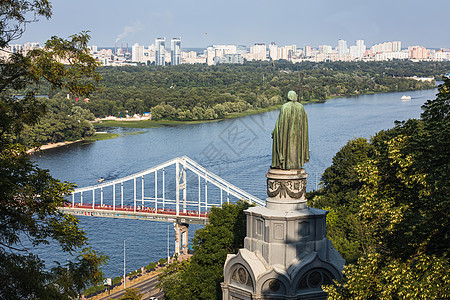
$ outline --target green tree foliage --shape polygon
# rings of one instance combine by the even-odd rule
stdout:
[[[433,299],[450,297],[450,278],[447,273],[450,266],[448,254],[450,242],[448,233],[449,225],[450,198],[448,180],[450,176],[448,162],[450,147],[450,122],[449,118],[450,100],[450,80],[446,79],[435,100],[427,101],[420,120],[409,120],[405,122],[398,122],[396,127],[379,133],[371,139],[366,158],[353,162],[348,178],[342,174],[342,191],[346,191],[347,179],[356,183],[357,195],[352,198],[357,224],[365,235],[359,236],[348,236],[348,240],[367,245],[356,263],[348,265],[344,270],[345,279],[337,285],[326,287],[331,299]],[[331,207],[346,197],[337,193],[338,200],[321,195],[317,201],[322,207],[327,205],[328,199]],[[351,224],[344,225],[344,230],[350,230]],[[340,169],[339,162],[333,162],[339,164],[333,169]],[[356,172],[356,180],[352,180]]]
[[[0,299],[67,299],[76,297],[87,285],[97,283],[102,277],[100,266],[107,259],[87,247],[64,266],[58,265],[50,270],[39,257],[30,253],[31,248],[43,244],[55,243],[69,256],[86,245],[87,241],[85,234],[78,226],[78,220],[74,217],[61,213],[57,208],[67,204],[65,197],[73,188],[72,184],[59,181],[51,177],[48,171],[40,169],[32,162],[26,152],[27,147],[10,137],[20,135],[25,126],[34,126],[45,112],[46,105],[35,97],[44,81],[53,89],[64,88],[74,93],[86,93],[93,89],[93,84],[100,79],[94,71],[98,64],[88,54],[87,48],[88,36],[84,33],[73,36],[68,40],[53,37],[44,48],[22,53],[15,53],[0,60],[0,283]],[[51,10],[49,2],[44,0],[32,1],[14,0],[0,2],[0,47],[4,47],[23,33],[24,26],[39,17],[50,18]],[[12,95],[20,90],[28,90],[24,98],[18,99]],[[61,61],[67,61],[69,65],[64,65]]]
[[[160,286],[164,291],[167,299],[220,299],[221,295],[220,282],[223,282],[223,267],[227,255],[233,253],[237,253],[238,249],[243,248],[243,244],[246,233],[246,219],[244,211],[250,206],[246,203],[241,201],[236,204],[229,204],[225,203],[221,208],[213,207],[209,215],[209,223],[203,228],[196,231],[193,242],[194,254],[190,260],[180,262],[176,261],[167,268],[160,276]]]
[[[396,62],[342,62],[312,63],[306,62],[299,64],[280,62],[274,65],[268,62],[247,62],[243,65],[220,65],[216,66],[190,65],[169,66],[162,68],[158,66],[138,67],[104,67],[99,70],[103,78],[103,87],[102,92],[92,94],[90,103],[80,103],[80,105],[87,108],[98,117],[103,117],[108,115],[125,116],[125,110],[131,115],[151,112],[154,119],[187,120],[202,120],[222,118],[234,112],[241,112],[251,108],[262,108],[283,103],[284,97],[290,89],[298,90],[299,71],[305,74],[303,83],[311,89],[303,94],[303,100],[323,100],[341,95],[353,95],[379,92],[404,91],[416,89],[431,88],[432,84],[401,77],[410,76],[433,76],[446,73],[450,63],[415,63],[402,61]]]
[[[153,263],[153,262],[145,266],[145,270],[148,271],[153,271],[156,267],[156,263]]]
[[[372,244],[370,237],[365,235],[358,214],[362,200],[359,194],[362,184],[357,173],[357,166],[365,161],[373,155],[373,148],[369,142],[363,138],[359,138],[350,141],[334,156],[332,165],[326,169],[322,177],[322,188],[318,191],[309,195],[310,200],[309,205],[313,207],[324,209],[329,211],[327,218],[327,234],[334,246],[341,254],[347,262],[355,262],[362,254],[367,253]]]
[[[38,124],[31,126],[25,125],[23,130],[17,138],[18,141],[24,144],[32,146],[67,141],[72,141],[79,140],[94,134],[95,130],[93,126],[88,120],[93,120],[94,116],[90,111],[79,106],[74,106],[65,99],[46,99],[40,98],[40,102],[45,104],[47,112],[43,115]]]
[[[167,261],[167,259],[163,258],[162,258],[158,260],[158,264],[161,266],[165,264]]]
[[[139,289],[133,288],[127,288],[125,291],[125,295],[120,298],[120,300],[141,300],[143,296],[138,290]]]

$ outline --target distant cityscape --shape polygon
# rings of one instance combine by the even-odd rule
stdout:
[[[393,41],[376,44],[368,48],[363,40],[357,40],[355,45],[348,46],[347,41],[340,39],[335,47],[328,45],[321,45],[317,48],[310,46],[299,47],[295,45],[280,46],[273,42],[268,45],[260,42],[250,46],[229,44],[223,45],[212,45],[206,48],[195,51],[182,51],[181,38],[171,38],[170,43],[170,50],[166,45],[166,38],[155,38],[155,43],[146,47],[136,43],[130,47],[116,44],[114,48],[101,48],[95,45],[89,47],[92,56],[106,66],[145,65],[153,64],[158,66],[188,64],[205,64],[209,65],[226,64],[242,64],[246,61],[271,61],[284,60],[292,62],[298,62],[309,61],[313,62],[354,61],[387,61],[392,60],[431,61],[450,61],[450,48],[430,49],[418,45],[402,48],[402,41]],[[7,57],[10,53],[25,52],[40,47],[39,43],[20,44],[10,45],[5,49],[0,50],[0,57]]]

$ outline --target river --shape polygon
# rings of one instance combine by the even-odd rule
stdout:
[[[261,199],[266,197],[266,180],[265,175],[271,163],[272,132],[279,110],[235,119],[192,125],[185,125],[138,130],[141,134],[125,134],[136,130],[124,129],[117,129],[118,132],[125,133],[123,137],[86,144],[76,144],[39,153],[32,156],[39,166],[46,169],[56,178],[76,183],[80,187],[94,185],[100,177],[110,180],[123,177],[159,164],[175,157],[186,155],[231,183]],[[391,93],[366,95],[333,99],[320,103],[310,103],[305,105],[309,121],[310,151],[310,162],[304,167],[309,174],[308,189],[315,189],[322,173],[331,163],[333,156],[350,139],[358,137],[369,138],[380,130],[392,128],[395,120],[403,120],[420,117],[421,107],[426,100],[435,98],[437,90],[406,92],[412,97],[412,101],[399,101],[403,93]],[[81,226],[86,232],[93,248],[102,252],[110,257],[108,264],[104,269],[105,275],[109,277],[120,276],[123,272],[123,242],[126,238],[126,249],[127,273],[167,255],[167,230],[170,234],[170,253],[174,251],[174,232],[172,224],[146,221],[82,217],[80,221]],[[38,247],[34,252],[50,263],[55,260],[65,261],[66,255],[53,245]],[[200,227],[191,225],[189,234],[191,238],[195,229]]]

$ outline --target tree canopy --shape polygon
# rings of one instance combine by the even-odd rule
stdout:
[[[344,270],[344,280],[336,285],[327,287],[331,299],[397,299],[401,298],[414,299],[450,298],[450,280],[448,276],[449,260],[449,224],[450,198],[448,182],[449,175],[450,125],[449,113],[450,105],[450,79],[445,79],[435,100],[429,100],[423,106],[423,112],[419,120],[412,119],[404,122],[398,122],[394,128],[378,132],[370,141],[359,139],[351,141],[334,157],[332,166],[325,171],[323,178],[323,189],[314,195],[310,204],[314,206],[329,209],[328,234],[336,247],[350,263]]]
[[[93,90],[100,77],[95,71],[98,64],[88,54],[87,43],[90,37],[84,32],[65,39],[53,37],[46,43],[44,48],[21,53],[11,53],[6,57],[0,59],[0,283],[0,299],[67,299],[75,297],[89,284],[98,282],[103,276],[100,267],[107,259],[90,248],[81,249],[87,245],[87,238],[78,225],[78,221],[75,217],[61,213],[57,208],[67,204],[65,197],[73,188],[73,184],[52,178],[47,170],[39,169],[26,152],[27,146],[13,138],[21,135],[26,126],[32,126],[38,124],[46,110],[46,105],[36,97],[42,84],[46,83],[52,89],[65,88],[76,94],[87,94]],[[0,2],[0,48],[4,47],[23,33],[26,25],[35,21],[40,17],[50,18],[51,14],[51,4],[44,0],[32,1],[15,0]],[[32,247],[55,242],[64,251],[75,256],[65,264],[49,269],[39,257],[33,254]],[[13,94],[26,89],[26,95],[19,99]],[[25,246],[24,239],[32,246]]]

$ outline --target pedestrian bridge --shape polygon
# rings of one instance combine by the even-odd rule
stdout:
[[[59,210],[77,216],[104,217],[169,222],[175,223],[176,241],[183,239],[183,245],[176,242],[176,253],[180,252],[180,247],[187,246],[187,224],[206,224],[208,219],[208,213],[211,207],[220,206],[226,202],[234,202],[241,200],[257,205],[265,205],[264,201],[255,197],[226,181],[203,167],[188,157],[182,156],[171,160],[151,168],[122,178],[109,181],[105,181],[93,186],[78,188],[73,191],[67,205]]]

